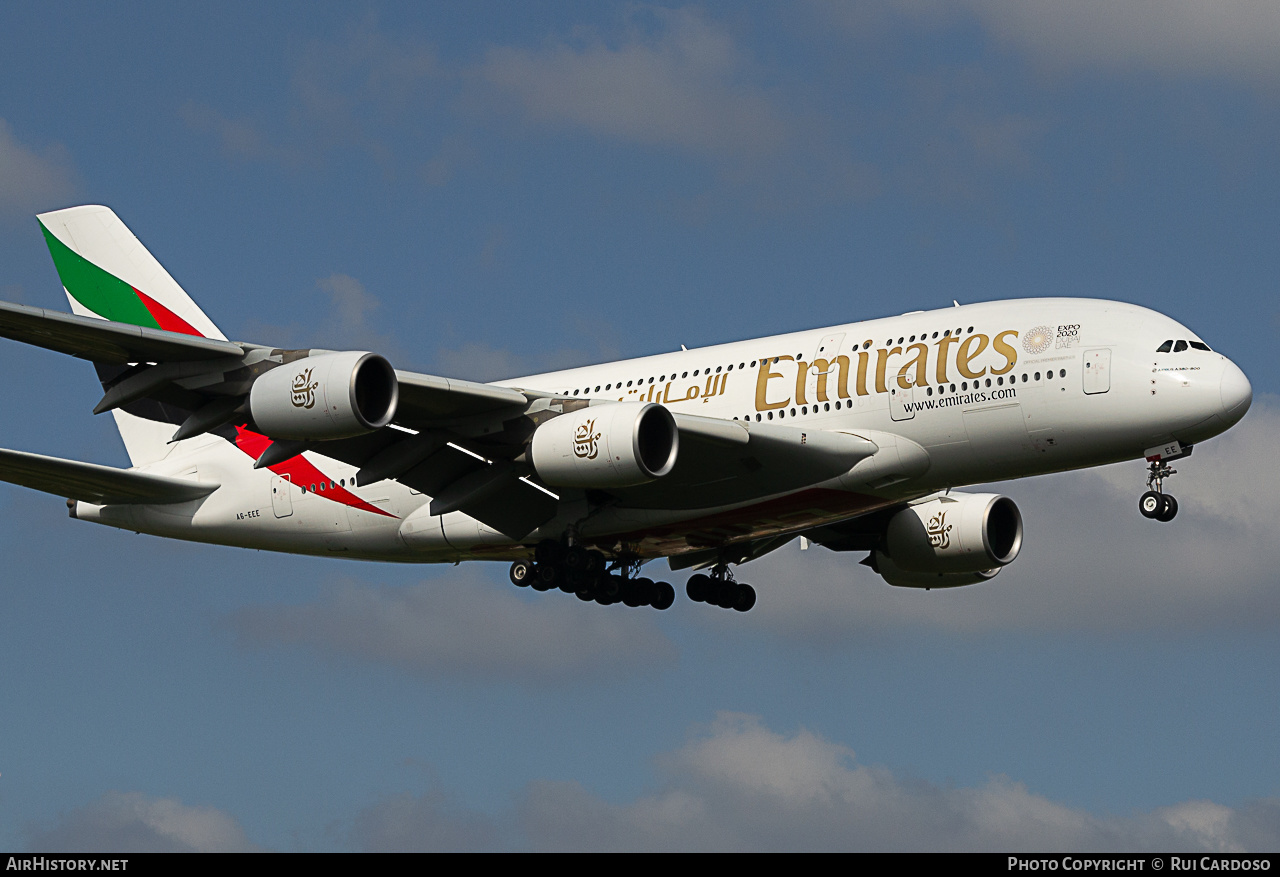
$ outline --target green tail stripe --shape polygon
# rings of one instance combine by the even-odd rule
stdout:
[[[130,285],[89,261],[69,248],[41,223],[41,228],[64,288],[82,305],[108,320],[152,328],[161,328]]]

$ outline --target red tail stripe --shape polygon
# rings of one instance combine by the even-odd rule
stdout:
[[[205,338],[203,334],[173,312],[155,300],[134,287],[134,291],[161,329]]]
[[[320,483],[329,484],[331,479],[302,456],[298,455],[282,463],[267,467],[273,472],[289,479],[297,486],[310,490]],[[335,483],[333,487],[321,492],[317,491],[315,495],[368,512],[394,518],[395,516],[372,505]],[[236,446],[255,460],[272,444],[272,439],[249,430],[242,426],[237,426]]]

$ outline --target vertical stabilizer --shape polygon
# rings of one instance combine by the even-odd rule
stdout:
[[[144,246],[109,208],[102,206],[81,206],[39,215],[39,220],[57,270],[75,313],[96,316],[111,320],[224,340],[224,336]]]
[[[222,333],[109,207],[88,205],[40,214],[38,219],[73,313],[147,327],[224,340]],[[168,444],[175,425],[151,420],[117,409],[112,412],[133,465],[140,466],[161,460],[182,443]]]

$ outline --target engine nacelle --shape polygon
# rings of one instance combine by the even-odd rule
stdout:
[[[320,354],[300,359],[272,369],[255,380],[249,392],[249,409],[254,422],[260,431],[276,439],[305,440],[328,440],[352,437],[379,429],[389,424],[396,412],[399,390],[394,370],[384,357],[371,353],[354,351]]]
[[[878,550],[873,553],[870,566],[891,586],[926,589],[959,587],[989,580],[999,573],[1000,567],[968,573],[945,573],[913,572],[904,570],[897,566],[889,556]]]
[[[892,517],[885,532],[884,550],[876,550],[872,557],[873,566],[891,584],[909,587],[948,587],[974,583],[991,578],[1002,567],[1015,559],[1020,550],[1023,533],[1022,517],[1016,505],[1009,497],[992,494],[951,494],[909,506]]]
[[[586,407],[554,418],[540,425],[534,432],[530,447],[530,460],[539,477],[550,486],[604,489],[633,486],[653,481],[671,471],[677,458],[679,433],[672,415],[667,409],[653,403],[623,402]]]

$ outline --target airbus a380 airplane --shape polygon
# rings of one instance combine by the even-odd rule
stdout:
[[[801,536],[838,551],[855,551],[891,585],[926,588],[966,585],[989,579],[1018,556],[1023,536],[1022,515],[1007,496],[954,492],[954,487],[1142,458],[1151,463],[1141,514],[1168,522],[1179,508],[1163,487],[1171,462],[1240,421],[1252,402],[1251,386],[1241,370],[1173,319],[1134,305],[1087,299],[1028,299],[972,304],[484,384],[396,370],[376,352],[278,348],[228,340],[107,207],[83,206],[42,214],[40,222],[73,314],[0,302],[0,335],[92,361],[105,392],[94,413],[112,412],[134,467],[129,470],[0,449],[0,479],[62,496],[76,519],[172,538],[298,553],[401,562],[510,561],[513,583],[575,593],[583,600],[667,609],[676,598],[673,586],[639,576],[642,563],[666,556],[672,569],[707,569],[687,580],[690,599],[746,612],[756,601],[754,588],[735,581],[731,569]]]

